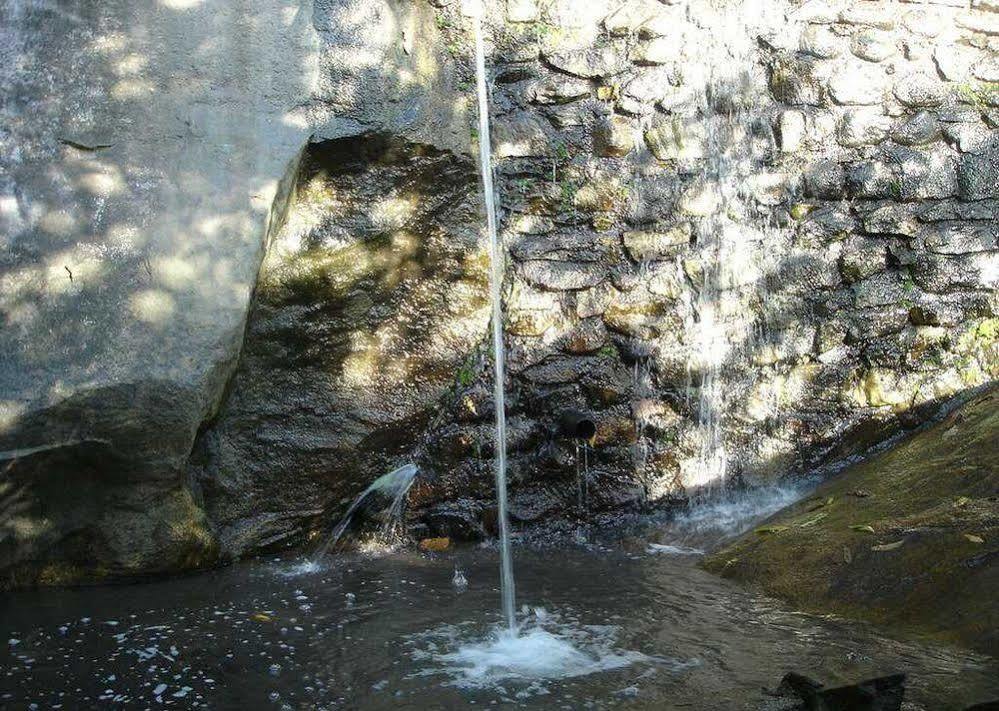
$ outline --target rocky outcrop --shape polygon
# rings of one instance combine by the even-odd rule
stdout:
[[[302,541],[309,531],[329,531],[331,521],[367,484],[410,458],[438,410],[450,410],[456,376],[482,340],[488,321],[487,257],[481,232],[476,170],[470,160],[426,146],[399,141],[381,134],[314,143],[306,155],[287,224],[277,235],[262,266],[239,365],[220,413],[199,436],[192,461],[192,477],[203,493],[205,507],[226,556]]]
[[[964,644],[993,655],[999,650],[999,616],[992,593],[999,581],[999,457],[993,444],[999,423],[999,394],[995,390],[972,400],[930,428],[915,434],[894,448],[846,470],[818,488],[810,497],[783,510],[752,531],[706,560],[705,567],[724,576],[756,586],[803,609],[823,614],[831,613],[868,620],[900,630]]]
[[[510,356],[510,403],[516,428],[510,444],[515,519],[526,522],[576,508],[577,451],[554,435],[558,414],[565,408],[590,411],[598,423],[598,444],[589,454],[593,515],[604,501],[609,509],[671,502],[697,486],[772,481],[853,454],[932,415],[946,398],[999,376],[995,318],[999,229],[989,147],[998,140],[990,84],[970,70],[995,54],[987,34],[971,26],[996,19],[990,9],[818,0],[806,3],[655,3],[551,3],[526,22],[494,10],[495,116],[498,127],[498,181],[510,254],[507,333]],[[455,456],[452,479],[414,501],[434,531],[446,534],[449,520],[464,532],[489,530],[491,433],[488,388],[475,381],[462,396],[470,405],[448,424],[439,457]],[[476,528],[453,513],[459,495],[481,521]],[[454,7],[439,8],[442,27],[462,25]],[[939,61],[967,69],[941,75]]]
[[[187,478],[187,464],[198,430],[215,417],[239,358],[251,298],[268,241],[280,230],[301,151],[312,135],[333,138],[384,130],[453,151],[468,144],[463,105],[430,8],[426,3],[327,1],[229,3],[223,1],[117,0],[67,4],[9,3],[0,8],[0,91],[4,129],[0,138],[0,569],[5,583],[62,582],[170,570],[208,563],[216,558],[215,532]]]

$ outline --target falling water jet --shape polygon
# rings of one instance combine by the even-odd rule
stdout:
[[[504,272],[504,255],[498,234],[492,171],[490,133],[484,51],[481,23],[482,6],[480,2],[474,2],[471,10],[475,41],[476,71],[478,104],[480,165],[491,259],[490,284],[492,311],[492,330],[494,373],[494,396],[496,423],[496,457],[495,466],[500,544],[502,610],[507,626],[512,632],[516,632],[515,605],[515,593],[507,509],[506,458],[505,377],[505,362],[501,294]]]
[[[331,550],[335,547],[351,523],[355,514],[373,493],[377,493],[393,497],[388,510],[387,528],[400,516],[405,496],[409,490],[419,470],[415,464],[407,464],[377,479],[362,492],[352,503],[345,514],[334,528],[330,535],[316,553],[313,560],[318,562]]]

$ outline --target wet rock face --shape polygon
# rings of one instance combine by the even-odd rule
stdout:
[[[241,360],[223,409],[196,443],[192,469],[225,555],[235,555],[291,540],[300,541],[313,524],[323,531],[364,486],[408,458],[453,386],[455,375],[484,336],[488,315],[486,256],[480,236],[480,215],[476,176],[471,161],[427,147],[373,135],[317,143],[308,149],[287,223],[272,243],[263,264],[250,316]]]

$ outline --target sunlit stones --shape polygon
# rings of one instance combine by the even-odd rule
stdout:
[[[384,229],[396,229],[401,227],[415,215],[417,202],[413,195],[406,196],[395,196],[384,199],[375,204],[371,211],[371,220],[375,226]]]

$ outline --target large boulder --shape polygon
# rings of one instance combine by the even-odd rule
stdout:
[[[324,527],[370,482],[410,458],[443,398],[453,391],[464,364],[485,335],[489,316],[487,251],[479,227],[479,196],[474,164],[453,154],[373,135],[319,143],[309,151],[289,220],[270,248],[263,265],[251,313],[242,358],[220,416],[200,435],[192,465],[192,477],[202,485],[207,511],[218,528],[223,554],[234,556],[301,537]]]
[[[223,0],[85,0],[68,6],[18,2],[0,7],[0,111],[4,128],[0,136],[0,563],[5,583],[96,579],[203,564],[215,559],[216,543],[196,494],[188,485],[185,466],[197,433],[216,414],[240,354],[246,320],[266,241],[281,225],[301,152],[311,133],[331,138],[383,128],[449,149],[462,148],[463,109],[441,52],[432,8],[423,4],[350,0],[230,3]]]

